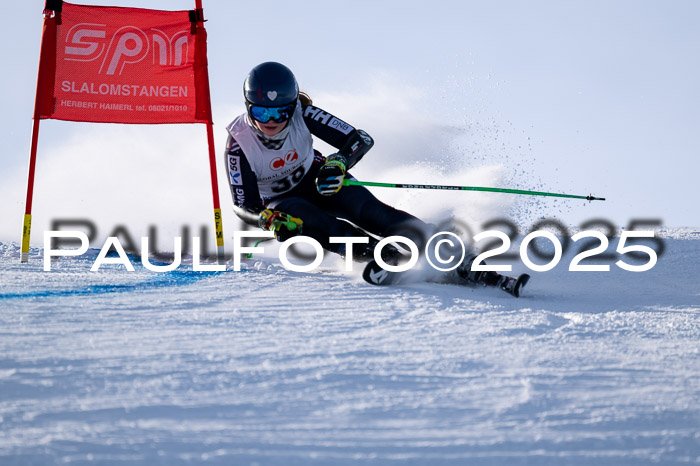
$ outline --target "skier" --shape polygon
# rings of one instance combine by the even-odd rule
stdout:
[[[343,179],[352,177],[348,170],[357,164],[373,145],[374,141],[365,131],[356,128],[314,105],[308,95],[300,93],[294,74],[284,65],[274,62],[265,62],[253,68],[244,81],[244,95],[247,112],[237,117],[227,128],[229,135],[226,148],[226,161],[235,214],[246,223],[274,233],[277,240],[282,241],[299,234],[314,238],[324,249],[346,256],[344,243],[331,243],[328,237],[367,236],[356,227],[379,237],[385,237],[400,232],[420,244],[419,232],[427,232],[430,228],[416,217],[382,203],[363,186],[343,186]],[[360,261],[371,261],[378,239],[370,237],[369,243],[353,245],[353,258]],[[312,134],[339,150],[326,158],[313,148]],[[383,249],[387,256],[396,255],[396,249],[390,246]]]
[[[355,166],[375,143],[365,131],[356,128],[314,105],[308,95],[300,93],[295,76],[286,66],[275,62],[265,62],[253,68],[245,80],[243,87],[246,111],[227,126],[226,165],[236,215],[246,223],[273,232],[279,242],[300,234],[313,238],[325,249],[343,256],[348,254],[345,243],[330,242],[330,237],[347,237],[370,236],[367,243],[353,245],[353,259],[369,263],[362,274],[366,281],[376,284],[389,284],[398,276],[386,273],[373,259],[378,238],[396,235],[408,237],[422,250],[428,238],[436,228],[405,212],[384,204],[362,186],[343,186],[343,180],[352,177],[347,170]],[[479,274],[470,273],[472,254],[448,279],[500,287],[517,297],[520,286],[515,278],[502,276],[494,272]],[[326,158],[313,148],[312,134],[339,150]],[[396,264],[403,256],[394,245],[386,245],[381,252],[385,263]]]

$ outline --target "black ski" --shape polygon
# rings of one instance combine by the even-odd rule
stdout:
[[[382,268],[374,259],[365,266],[362,277],[365,281],[373,285],[382,286],[395,285],[399,283],[402,277],[406,272],[391,272]]]
[[[521,289],[527,284],[530,278],[530,274],[524,273],[517,277],[501,276],[497,285],[500,288],[515,297],[519,297]]]
[[[495,272],[477,274],[477,281],[454,274],[447,275],[434,282],[440,283],[466,285],[480,285],[497,287],[515,297],[519,297],[522,289],[529,281],[530,275],[526,273],[522,274],[517,277],[512,277],[499,274]],[[365,267],[363,273],[363,279],[368,283],[378,286],[390,286],[410,282],[410,271],[404,272],[391,272],[382,268],[376,261],[372,260]]]

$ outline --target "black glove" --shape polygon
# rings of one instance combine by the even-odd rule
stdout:
[[[346,170],[346,159],[341,154],[337,153],[329,156],[326,162],[319,170],[316,179],[316,186],[319,193],[326,196],[336,194],[342,188]]]

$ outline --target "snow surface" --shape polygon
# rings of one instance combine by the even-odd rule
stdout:
[[[320,464],[599,465],[700,464],[700,294],[697,283],[700,237],[698,230],[664,231],[665,252],[651,271],[631,274],[612,265],[610,272],[567,272],[571,251],[555,270],[534,275],[522,298],[515,299],[498,290],[422,283],[390,288],[373,287],[361,281],[358,266],[349,274],[333,263],[309,274],[286,270],[270,255],[251,261],[241,272],[199,273],[185,267],[170,273],[150,273],[137,263],[133,274],[116,265],[89,272],[97,252],[58,261],[50,272],[43,271],[42,250],[33,248],[30,264],[20,265],[17,244],[0,245],[0,464],[208,464],[311,465]]]

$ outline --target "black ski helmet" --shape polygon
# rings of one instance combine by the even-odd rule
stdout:
[[[254,67],[248,75],[244,83],[244,96],[248,107],[254,105],[266,107],[282,107],[296,102],[299,93],[297,81],[294,75],[288,67],[276,62],[265,62]]]

